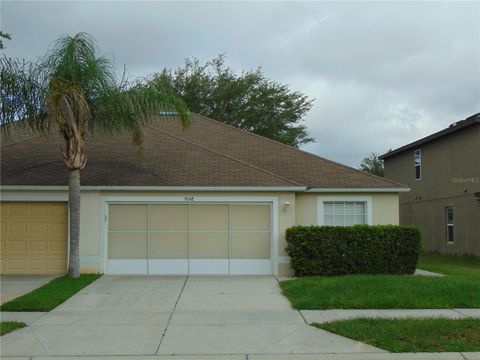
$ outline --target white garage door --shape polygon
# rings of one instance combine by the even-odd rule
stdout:
[[[110,204],[108,219],[108,274],[272,274],[271,251],[271,204],[252,204],[247,204]]]

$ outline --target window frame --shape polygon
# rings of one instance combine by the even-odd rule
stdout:
[[[373,203],[372,196],[362,195],[323,195],[317,197],[317,224],[323,227],[324,223],[324,202],[364,202],[366,206],[366,225],[373,225]]]
[[[414,168],[414,175],[415,181],[423,180],[422,179],[422,154],[421,149],[418,149],[414,150],[413,160]],[[417,166],[419,169],[419,177],[417,177]],[[418,164],[417,163],[417,155],[419,159]]]
[[[454,244],[455,242],[455,218],[454,207],[452,206],[446,206],[445,209],[445,233],[446,243],[449,244]],[[449,221],[449,212],[451,209],[452,217],[452,221],[450,225]],[[450,239],[449,233],[450,234],[449,230],[450,226],[452,229],[452,238],[454,239]]]

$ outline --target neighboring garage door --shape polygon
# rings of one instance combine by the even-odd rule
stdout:
[[[197,204],[193,205],[177,204],[110,204],[108,219],[108,273],[113,274],[272,274],[271,251],[271,204]]]
[[[67,262],[67,204],[63,202],[0,202],[1,212],[1,274],[62,274],[66,272]]]

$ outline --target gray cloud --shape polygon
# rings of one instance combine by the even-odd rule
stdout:
[[[267,75],[315,98],[316,102],[306,122],[317,142],[303,147],[308,151],[354,166],[372,151],[381,152],[397,147],[446,126],[450,123],[480,111],[480,3],[475,2],[168,2],[36,2],[2,1],[2,30],[11,32],[15,39],[7,43],[7,55],[29,58],[42,55],[59,35],[87,31],[97,39],[100,48],[113,54],[120,70],[126,65],[130,76],[145,76],[162,68],[180,66],[186,57],[195,56],[205,61],[225,51],[228,64],[238,70],[262,67]]]

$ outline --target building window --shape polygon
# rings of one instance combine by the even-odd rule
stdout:
[[[453,207],[446,207],[446,239],[448,243],[453,243],[454,241],[454,212]]]
[[[355,201],[327,201],[323,203],[323,224],[331,226],[349,226],[357,224],[367,224],[367,219],[366,202],[362,201],[359,202]]]
[[[414,151],[414,164],[415,176],[415,180],[420,180],[421,178],[421,151],[422,150],[418,149]]]

